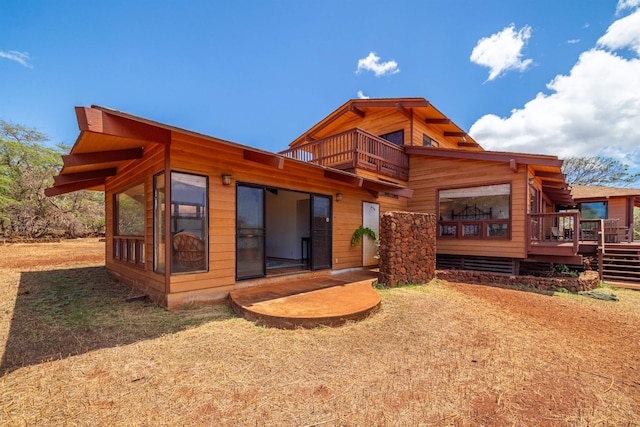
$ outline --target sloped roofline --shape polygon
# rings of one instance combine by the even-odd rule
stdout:
[[[572,194],[576,201],[591,199],[617,197],[631,197],[636,200],[636,204],[640,204],[640,189],[636,188],[614,187],[600,186],[572,185]]]
[[[49,196],[86,189],[104,191],[106,178],[116,174],[119,167],[135,158],[140,158],[144,147],[149,144],[169,144],[173,132],[195,137],[208,141],[241,149],[253,154],[254,158],[268,159],[274,163],[292,162],[314,169],[323,170],[326,178],[337,180],[373,191],[384,191],[397,194],[403,197],[411,197],[413,191],[399,184],[362,177],[352,173],[285,157],[275,153],[222,139],[144,118],[110,108],[93,105],[89,107],[75,107],[80,133],[69,153],[71,155],[78,154],[88,156],[96,153],[82,145],[90,134],[97,134],[129,141],[134,140],[140,145],[135,148],[128,147],[124,149],[115,142],[111,145],[112,151],[97,153],[102,156],[106,153],[113,153],[116,159],[108,169],[103,169],[99,162],[92,171],[81,173],[68,172],[67,166],[63,166],[55,178],[54,186],[44,191]],[[57,178],[64,177],[69,178],[73,176],[74,180],[59,183]],[[96,176],[94,172],[101,172],[103,176]],[[87,175],[93,175],[91,179],[87,179]],[[151,139],[146,135],[152,135]]]
[[[464,136],[469,143],[478,144],[467,132],[458,126],[451,120],[424,98],[417,97],[415,98],[382,98],[360,99],[350,99],[323,119],[294,140],[288,145],[292,147],[304,144],[308,139],[312,139],[315,134],[342,116],[347,113],[363,114],[360,108],[391,108],[403,113],[413,109],[422,109],[429,110],[429,116],[437,121],[441,121],[440,125],[447,125],[454,132]],[[437,122],[432,125],[438,126]]]

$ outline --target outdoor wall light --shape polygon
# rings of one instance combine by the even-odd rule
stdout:
[[[343,194],[339,192],[337,193],[336,194],[336,201],[341,201],[343,197]]]
[[[231,174],[223,174],[221,175],[222,179],[222,184],[226,186],[230,185],[231,183],[231,178],[232,178]]]
[[[529,178],[529,183],[530,185],[534,185],[535,183],[535,178]]]

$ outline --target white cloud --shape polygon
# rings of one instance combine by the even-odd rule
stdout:
[[[518,31],[515,30],[515,26],[512,24],[501,31],[488,37],[483,38],[478,41],[470,56],[471,62],[490,68],[488,81],[493,80],[508,71],[514,70],[525,71],[532,63],[531,59],[523,59],[523,55],[522,50],[531,36],[531,26],[526,26]]]
[[[624,10],[627,9],[632,9],[637,7],[640,6],[640,0],[619,0],[617,5],[616,12],[619,13]]]
[[[376,77],[394,74],[400,72],[397,62],[393,60],[385,62],[380,63],[380,58],[374,52],[370,52],[366,58],[359,59],[357,67],[356,74],[358,74],[362,71],[373,71]]]
[[[15,61],[24,66],[28,68],[33,68],[31,64],[29,63],[30,57],[29,53],[25,52],[13,51],[4,52],[6,51],[0,51],[0,58],[4,58]]]
[[[598,46],[615,50],[627,47],[633,50],[640,56],[640,8],[633,13],[614,22],[607,30],[606,34],[598,40]],[[636,0],[639,5],[640,0]]]
[[[640,77],[640,57],[626,58],[603,48],[618,49],[632,47],[635,51],[638,38],[629,36],[628,18],[637,19],[637,11],[632,15],[614,22],[598,42],[598,46],[581,54],[578,61],[567,75],[557,75],[547,86],[550,94],[539,93],[522,108],[513,110],[509,116],[504,118],[491,114],[482,117],[470,127],[470,134],[487,149],[557,155],[562,158],[570,156],[589,156],[602,155],[614,157],[636,168],[640,166]]]
[[[576,44],[580,42],[580,39],[572,39],[567,41],[567,44]]]
[[[362,90],[359,90],[357,93],[358,100],[359,99],[370,99],[370,97],[364,94]]]

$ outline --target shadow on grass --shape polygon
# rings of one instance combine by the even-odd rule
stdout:
[[[216,305],[173,311],[168,311],[145,299],[126,302],[133,294],[131,290],[113,278],[104,267],[82,268],[21,273],[19,287],[5,349],[0,366],[0,376],[24,366],[60,359],[99,349],[123,345],[154,338],[213,321],[226,320],[234,317],[227,305]]]

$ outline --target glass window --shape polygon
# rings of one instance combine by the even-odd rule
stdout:
[[[145,216],[144,193],[144,184],[141,183],[122,192],[115,194],[115,223],[116,227],[115,236],[144,236],[144,220]]]
[[[431,138],[426,134],[423,133],[423,137],[422,144],[424,147],[439,147],[439,143]]]
[[[458,238],[489,238],[506,239],[510,238],[510,204],[511,184],[498,184],[439,191],[439,237]]]
[[[510,184],[501,184],[497,185],[492,185],[446,190],[439,191],[439,213],[441,220],[449,221],[460,220],[508,219],[510,218],[510,198],[511,188]]]
[[[154,176],[154,253],[154,271],[158,273],[164,273],[165,269],[165,249],[166,245],[165,238],[165,174],[161,173]]]
[[[380,138],[384,139],[392,143],[400,146],[404,145],[404,130],[399,130],[397,131],[396,131],[380,135]]]
[[[171,273],[180,273],[200,271],[206,271],[208,262],[208,180],[206,176],[202,176],[184,173],[171,172],[171,215],[170,219],[171,227]],[[164,235],[165,204],[164,173],[154,176],[154,249],[155,271],[164,273],[164,252],[165,248]]]
[[[582,219],[607,219],[607,212],[608,204],[605,200],[604,202],[588,202],[580,204],[580,211]]]

